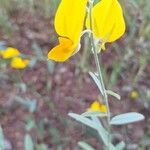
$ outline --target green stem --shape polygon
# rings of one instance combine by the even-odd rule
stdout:
[[[89,46],[88,42],[89,42],[87,37],[85,37],[85,42],[84,40],[85,45],[84,45],[82,57],[81,61],[80,66],[83,71],[83,72],[87,72],[87,65],[89,64],[86,64],[86,60],[88,59],[89,55],[87,51],[88,51],[88,46]]]
[[[102,74],[100,63],[97,52],[97,49],[94,42],[93,32],[92,32],[90,37],[92,46],[94,53],[94,57],[96,65],[96,66],[98,73],[98,77],[102,87],[103,93],[103,97],[107,107],[107,115],[108,127],[108,131],[109,135],[108,136],[108,150],[109,150],[109,144],[111,140],[110,137],[111,128],[110,121],[110,110],[108,101],[108,97],[106,91],[103,79]],[[89,8],[90,23],[90,30],[93,31],[92,24],[92,13],[93,1],[91,1],[89,2],[90,8],[89,6],[90,10]]]

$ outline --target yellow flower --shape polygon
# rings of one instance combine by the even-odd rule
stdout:
[[[95,101],[89,106],[91,107],[87,110],[93,112],[98,112],[107,113],[107,109],[106,105],[104,105],[98,102],[99,101]]]
[[[12,68],[17,69],[23,69],[27,67],[29,63],[29,60],[27,59],[23,59],[19,57],[16,57],[12,58],[12,59],[10,64]]]
[[[119,0],[102,0],[94,6],[92,10],[92,25],[94,37],[97,39],[101,39],[100,40],[102,43],[102,49],[106,49],[105,48],[104,44],[107,42],[112,42],[116,40],[124,34],[125,30],[125,24],[122,9],[118,1]],[[86,22],[86,27],[89,28],[90,28],[90,19],[88,15]]]
[[[59,44],[51,50],[48,54],[48,59],[54,60],[60,62],[62,62],[66,60],[70,57],[79,49],[80,43],[80,38],[84,23],[85,13],[86,15],[86,10],[87,0],[62,0],[56,13],[54,24],[56,32],[60,36],[59,39]],[[124,21],[122,9],[118,1],[119,0],[102,0],[96,4],[92,9],[92,26],[94,37],[97,41],[97,38],[101,43],[101,48],[105,50],[105,43],[108,42],[112,42],[116,40],[120,37],[122,36],[125,31],[125,23]],[[89,30],[90,26],[90,18],[88,15],[86,22],[86,26]]]
[[[139,98],[139,94],[136,90],[132,90],[134,91],[131,91],[130,96],[130,98],[135,99]]]
[[[71,57],[78,47],[80,43],[80,35],[82,31],[84,23],[84,20],[86,12],[86,8],[87,0],[62,0],[56,13],[55,19],[54,23],[55,29],[57,33],[60,37],[59,38],[59,44],[51,50],[48,54],[48,59],[54,60],[60,62],[62,62],[66,60],[70,57]]]
[[[0,56],[1,55],[3,59],[7,59],[15,57],[20,55],[19,49],[18,51],[17,49],[10,47],[7,48],[7,49],[0,52]]]

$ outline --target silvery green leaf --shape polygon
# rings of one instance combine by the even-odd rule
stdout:
[[[36,149],[39,150],[48,150],[48,146],[45,144],[40,144],[36,146]]]
[[[5,47],[6,43],[7,42],[1,41],[0,42],[0,50],[2,50],[6,49],[6,45]]]
[[[95,129],[96,127],[97,129],[97,126],[92,120],[81,115],[80,115],[73,113],[69,113],[68,115],[78,121],[82,123],[83,123],[83,124]]]
[[[118,99],[119,101],[121,99],[120,95],[110,90],[106,90],[106,92],[107,94],[112,96]]]
[[[17,96],[15,97],[15,101],[21,104],[27,108],[28,108],[28,109],[32,114],[36,109],[37,105],[37,101],[35,100],[31,100],[28,98],[24,98]]]
[[[96,84],[101,94],[104,95],[104,93],[102,89],[102,86],[98,78],[94,73],[90,72],[89,73],[90,75]]]
[[[54,68],[55,64],[53,61],[48,60],[47,63],[47,68],[49,73],[52,74],[54,72]]]
[[[108,142],[109,140],[109,138],[112,138],[108,136],[110,136],[107,131],[102,125],[100,121],[97,117],[92,117],[92,119],[95,123],[97,126],[97,128],[96,129],[102,140],[106,147],[108,147],[108,143],[109,143],[109,149],[112,150],[118,150],[116,148],[112,143]]]
[[[25,150],[34,150],[34,145],[31,137],[28,133],[27,135],[26,133],[24,141],[24,146]]]
[[[110,124],[113,125],[121,125],[137,122],[143,120],[145,118],[142,114],[134,112],[128,112],[130,113],[121,114],[116,116],[112,118]]]
[[[40,58],[44,55],[43,54],[42,50],[39,44],[35,42],[32,44],[32,48],[35,52],[38,58]]]
[[[106,117],[108,115],[106,113],[98,112],[100,111],[94,112],[89,112],[91,111],[87,112],[86,112],[82,114],[81,115],[85,117],[89,117],[93,116],[98,117]]]
[[[37,126],[36,125],[36,124],[34,120],[33,119],[29,119],[26,124],[26,130],[29,131]]]
[[[28,100],[26,104],[28,108],[31,113],[35,112],[37,105],[37,101],[35,100]]]
[[[0,125],[0,150],[4,150],[4,136],[2,127]]]
[[[33,58],[31,60],[30,58],[29,67],[32,68],[36,65],[37,61],[37,59]]]
[[[23,82],[21,82],[17,84],[17,87],[20,88],[23,93],[25,93],[27,91],[27,87],[25,83]]]
[[[125,148],[125,143],[123,141],[119,143],[116,145],[116,150],[124,150]]]
[[[81,141],[77,143],[79,144],[78,145],[84,150],[95,150],[92,146],[86,143],[86,142]]]

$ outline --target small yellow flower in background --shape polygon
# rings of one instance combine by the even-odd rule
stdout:
[[[90,108],[88,108],[88,111],[94,112],[98,112],[107,113],[107,109],[106,105],[102,104],[97,101],[94,101],[90,106]]]
[[[130,96],[130,98],[134,99],[138,99],[139,98],[139,94],[136,90],[132,90],[134,91],[131,91]]]
[[[84,22],[86,11],[87,0],[62,0],[56,13],[55,19],[54,23],[55,29],[57,33],[60,37],[59,38],[59,44],[51,50],[48,54],[48,59],[54,60],[60,62],[66,61],[69,57],[71,57],[78,48],[80,44],[80,38],[84,23]]]
[[[0,56],[1,55],[3,59],[8,59],[19,56],[20,54],[19,50],[16,49],[12,47],[8,47],[8,48],[0,52]]]
[[[17,69],[23,69],[27,67],[29,63],[29,60],[27,59],[23,59],[19,57],[16,57],[12,58],[12,59],[10,64],[12,68]]]
[[[122,9],[118,1],[119,0],[102,0],[94,6],[92,10],[92,25],[94,37],[97,39],[101,39],[100,40],[102,43],[102,49],[105,49],[105,43],[108,42],[112,42],[116,40],[122,36],[124,34],[125,30],[125,24]],[[90,18],[88,15],[86,22],[86,27],[89,28],[90,28]]]

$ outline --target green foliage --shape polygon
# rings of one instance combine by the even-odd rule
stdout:
[[[88,117],[93,117],[91,116],[100,117],[106,117],[108,115],[106,113],[96,112],[86,112],[80,115],[83,115],[81,116]]]
[[[122,125],[131,123],[140,121],[144,119],[145,118],[142,114],[134,112],[130,112],[130,113],[121,114],[116,116],[111,119],[110,124],[113,125]]]
[[[25,135],[24,144],[24,149],[27,150],[34,150],[34,145],[32,139],[32,137],[28,134]]]
[[[81,123],[92,128],[97,131],[103,142],[108,149],[108,147],[112,150],[123,150],[125,146],[124,142],[122,142],[118,144],[115,146],[111,143],[110,143],[109,139],[110,137],[108,136],[109,134],[106,130],[102,125],[99,119],[95,116],[94,115],[89,118],[85,117],[84,116],[72,113],[69,113],[69,117],[70,116]],[[88,149],[88,145],[84,143],[81,143],[81,147],[86,149],[87,147]],[[108,142],[109,140],[109,144],[108,146]]]
[[[96,74],[95,76],[95,74],[91,72],[89,73],[92,78],[97,86],[101,94],[104,95],[104,91],[102,90],[102,86],[97,76]]]
[[[39,150],[48,150],[48,149],[47,145],[43,144],[40,144],[36,146],[36,149]]]
[[[51,0],[51,5],[53,6],[54,10],[56,10],[60,2],[60,0]]]
[[[6,47],[6,43],[4,41],[0,41],[0,51],[5,49]]]
[[[84,150],[94,150],[94,148],[88,144],[82,141],[78,142],[78,145]]]
[[[1,126],[0,127],[0,150],[4,150],[4,139],[3,130]]]
[[[116,93],[110,90],[106,90],[106,93],[109,95],[114,97],[119,100],[121,99],[120,95],[119,95]]]
[[[35,112],[37,104],[37,101],[36,100],[32,100],[28,98],[17,97],[16,95],[15,100],[15,101],[21,104],[29,110],[29,112],[33,113],[34,112]]]

